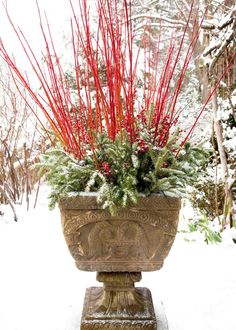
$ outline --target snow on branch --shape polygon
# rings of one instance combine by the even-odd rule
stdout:
[[[235,5],[229,14],[222,18],[220,22],[216,25],[215,26],[212,33],[213,37],[212,40],[209,45],[205,50],[203,54],[203,57],[207,57],[209,55],[211,56],[211,60],[208,57],[207,62],[209,66],[209,73],[211,73],[216,63],[225,50],[236,37],[236,5]]]
[[[174,26],[176,27],[181,26],[183,27],[187,25],[186,24],[184,21],[171,19],[166,17],[164,17],[160,15],[140,14],[136,15],[133,15],[131,18],[131,20],[144,19],[151,19],[169,23]]]
[[[222,30],[231,24],[232,24],[235,18],[236,12],[235,14],[236,8],[234,7],[229,14],[224,17],[218,24],[215,19],[207,20],[204,23],[202,27],[206,30],[213,30],[215,29],[220,31],[221,30]]]
[[[154,14],[143,13],[143,14],[132,15],[131,20],[143,19],[150,20],[155,20],[159,22],[164,22],[169,23],[168,27],[184,27],[186,24],[186,22],[182,20],[177,20],[166,17],[156,14],[152,15]],[[206,21],[202,23],[202,28],[206,30],[212,30],[216,29],[216,25],[215,22],[211,21]],[[136,29],[140,29],[146,26],[146,25],[147,24],[143,23],[139,25],[138,26]],[[155,26],[156,23],[150,22],[149,23],[150,26]],[[225,25],[226,26],[232,23],[233,18],[230,23],[229,21],[228,24],[224,23]],[[222,26],[221,30],[223,28]]]
[[[145,30],[146,27],[155,27],[160,28],[160,23],[154,22],[144,22],[142,23],[137,25],[135,28],[136,31],[143,29]],[[173,28],[173,27],[170,23],[169,25],[167,24],[162,24],[161,27],[164,28]],[[145,33],[147,32],[145,31],[144,31]],[[150,35],[151,37],[151,32]]]
[[[236,18],[236,4],[233,9],[228,15],[223,18],[218,26],[218,29],[221,30],[223,29],[232,23],[233,23],[233,22]]]

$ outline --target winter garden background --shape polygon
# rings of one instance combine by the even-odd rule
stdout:
[[[171,330],[188,329],[217,330],[223,327],[228,330],[235,330],[236,324],[233,314],[234,299],[236,292],[236,243],[236,205],[236,62],[235,58],[236,10],[234,1],[229,0],[219,1],[195,1],[194,9],[199,12],[198,21],[195,26],[199,25],[203,16],[200,37],[196,46],[193,50],[193,58],[188,68],[178,105],[183,126],[181,130],[187,130],[189,124],[206,100],[215,83],[222,77],[216,92],[207,106],[191,137],[196,145],[209,150],[209,158],[201,177],[183,200],[183,206],[178,237],[164,268],[158,273],[143,275],[143,285],[152,283],[156,306],[163,301]],[[38,112],[28,96],[23,100],[5,63],[1,58],[0,91],[0,116],[0,257],[0,330],[51,329],[74,329],[79,319],[77,302],[82,306],[83,293],[79,283],[83,281],[82,287],[93,285],[94,274],[84,274],[77,271],[67,253],[60,230],[58,210],[49,211],[47,207],[47,194],[49,189],[38,175],[36,167],[31,165],[38,163],[42,154],[50,147],[51,141],[32,113],[32,106]],[[133,19],[135,30],[135,45],[144,48],[148,41],[154,49],[159,45],[158,55],[161,61],[165,61],[166,52],[173,30],[177,28],[181,40],[182,27],[186,21],[190,7],[187,1],[144,1],[133,0]],[[68,56],[71,46],[69,34],[70,26],[70,10],[69,1],[61,0],[50,4],[38,0],[39,7],[47,11],[50,27],[57,43],[60,57],[66,69],[69,81],[73,86],[74,80],[71,61]],[[36,4],[25,0],[15,3],[9,0],[7,9],[14,22],[21,27],[36,52],[40,54],[41,37]],[[5,44],[14,54],[15,60],[29,74],[29,80],[33,79],[7,19],[5,9],[1,6],[0,35]],[[191,39],[194,22],[190,22],[184,41],[185,48]],[[95,1],[87,1],[91,8],[92,19],[96,22]],[[67,293],[63,288],[63,281],[72,282]],[[177,66],[181,72],[184,61],[184,57]],[[27,90],[23,88],[20,92],[27,96]],[[174,278],[176,286],[168,286]],[[41,90],[35,81],[35,90]],[[159,40],[160,25],[163,31]]]

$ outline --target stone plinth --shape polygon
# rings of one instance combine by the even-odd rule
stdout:
[[[117,329],[128,330],[137,330],[141,329],[146,330],[157,330],[157,324],[150,290],[146,288],[135,288],[133,284],[141,279],[141,273],[98,273],[97,280],[104,283],[104,287],[93,287],[86,290],[83,313],[81,323],[81,330],[90,329],[98,330],[109,329],[113,330]]]

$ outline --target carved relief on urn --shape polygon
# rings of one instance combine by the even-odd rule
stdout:
[[[100,209],[97,205],[95,196],[89,197],[83,196],[77,197],[74,201],[66,199],[62,200],[60,206],[64,233],[67,244],[72,255],[76,262],[77,267],[82,270],[93,271],[122,271],[129,272],[158,270],[162,267],[164,259],[167,255],[174,240],[177,230],[180,201],[176,198],[158,197],[154,195],[148,198],[142,197],[139,204],[131,208],[119,211],[116,216],[111,217],[109,211]]]

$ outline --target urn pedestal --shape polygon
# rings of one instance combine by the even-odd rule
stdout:
[[[157,330],[157,324],[152,301],[151,292],[146,288],[134,288],[134,282],[141,280],[141,273],[129,273],[123,272],[109,273],[105,272],[97,274],[97,280],[104,283],[104,287],[93,287],[86,290],[84,306],[81,324],[81,330],[88,329],[118,329],[127,330],[134,329],[138,330],[140,329]]]
[[[59,204],[64,235],[71,254],[75,260],[77,267],[81,270],[97,272],[97,280],[104,283],[102,287],[94,287],[87,289],[85,299],[81,324],[81,330],[88,329],[109,329],[136,330],[140,329],[159,330],[155,315],[150,291],[146,288],[136,288],[133,283],[141,281],[141,271],[152,271],[160,269],[174,241],[177,230],[180,206],[180,199],[156,195],[148,197],[140,197],[137,205],[119,211],[116,216],[112,217],[109,212],[98,206],[96,200],[96,194],[82,194],[78,196],[62,199]]]

